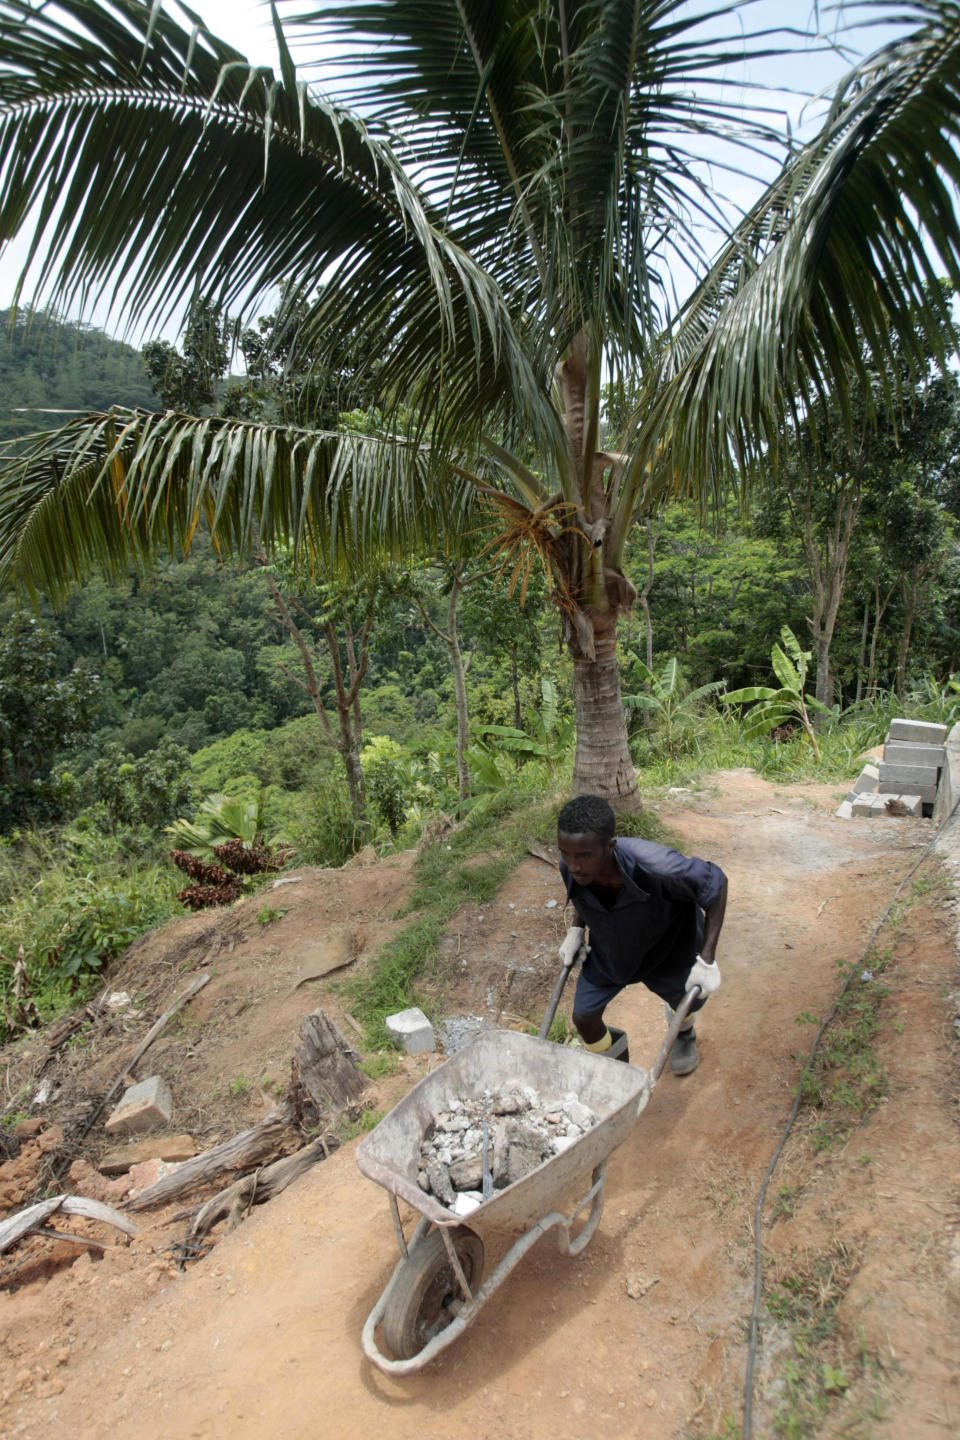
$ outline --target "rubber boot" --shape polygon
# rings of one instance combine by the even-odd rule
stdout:
[[[691,1073],[698,1067],[699,1057],[694,1026],[690,1024],[689,1028],[681,1029],[676,1038],[670,1052],[670,1068],[673,1074],[680,1076]]]

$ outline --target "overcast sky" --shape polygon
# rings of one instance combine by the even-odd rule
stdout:
[[[755,64],[749,80],[798,92],[781,94],[775,103],[789,113],[793,128],[802,128],[803,115],[811,112],[799,94],[831,89],[849,67],[849,61],[838,52],[833,53],[821,43],[804,47],[800,54]],[[191,8],[200,14],[210,30],[234,46],[254,62],[278,67],[269,7],[256,0],[191,0]],[[836,33],[837,9],[821,6],[817,13],[802,0],[757,0],[743,8],[739,22],[744,29],[754,30],[794,24],[798,29],[814,28],[818,17],[821,36]],[[0,307],[8,305],[26,246],[15,239],[0,257]],[[897,33],[889,27],[865,26],[853,36],[845,34],[843,42],[866,54]],[[730,182],[731,198],[745,204],[752,198],[747,180],[735,186]],[[120,324],[95,311],[86,318],[116,333]],[[298,66],[305,66],[312,57],[295,47],[294,56]],[[306,5],[292,1],[286,7],[287,13],[302,11]],[[697,8],[712,9],[707,0],[701,0]],[[166,338],[175,340],[175,326]]]

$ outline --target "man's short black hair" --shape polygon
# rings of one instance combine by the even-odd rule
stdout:
[[[581,795],[567,802],[560,811],[558,817],[558,831],[570,835],[593,833],[605,843],[615,836],[616,820],[614,811],[608,802],[597,796],[591,795]]]

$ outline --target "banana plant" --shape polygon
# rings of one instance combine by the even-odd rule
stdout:
[[[743,734],[750,739],[768,733],[786,723],[799,721],[819,760],[820,749],[810,712],[828,716],[832,714],[830,709],[812,696],[805,695],[807,672],[812,652],[802,650],[799,642],[788,626],[781,628],[781,645],[774,645],[771,652],[771,664],[781,687],[751,686],[727,693],[725,697],[727,704],[754,704],[745,717]]]
[[[526,730],[507,725],[493,724],[482,726],[477,732],[483,747],[495,755],[497,751],[504,751],[527,758],[542,758],[552,767],[565,757],[575,737],[575,721],[572,716],[561,717],[557,687],[549,677],[541,677],[541,707],[528,716],[528,726]],[[478,749],[475,742],[472,754]]]
[[[648,691],[623,696],[623,703],[626,710],[642,710],[650,715],[657,727],[658,736],[667,755],[672,758],[681,736],[697,724],[699,703],[708,696],[724,689],[725,681],[710,682],[691,691],[685,691],[677,659],[671,656],[658,676],[643,660],[634,655],[634,667]]]

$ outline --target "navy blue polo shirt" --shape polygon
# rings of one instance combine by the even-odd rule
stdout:
[[[570,901],[589,930],[590,954],[583,970],[596,980],[620,986],[652,976],[662,966],[672,970],[679,964],[689,969],[698,951],[702,934],[702,915],[721,895],[726,876],[714,862],[686,856],[672,848],[639,838],[627,837],[615,841],[613,857],[625,880],[609,909],[589,887],[576,883],[562,860],[558,864]]]

